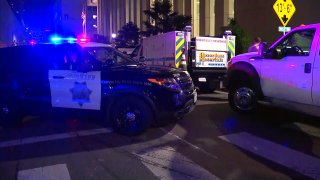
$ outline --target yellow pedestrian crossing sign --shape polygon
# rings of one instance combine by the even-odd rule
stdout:
[[[292,1],[290,0],[278,0],[274,3],[273,8],[280,20],[284,27],[285,26],[286,26],[295,12],[296,10],[296,9]]]

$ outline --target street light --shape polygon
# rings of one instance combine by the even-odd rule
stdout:
[[[112,47],[115,47],[115,40],[117,36],[118,35],[114,33],[113,32],[111,36],[112,38]]]

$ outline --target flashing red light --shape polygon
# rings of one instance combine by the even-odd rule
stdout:
[[[86,43],[90,40],[88,38],[82,37],[83,38],[79,38],[80,43]]]
[[[31,40],[30,43],[31,45],[35,45],[36,43],[36,41],[35,40]]]

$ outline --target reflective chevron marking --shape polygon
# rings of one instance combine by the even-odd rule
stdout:
[[[19,171],[18,174],[17,180],[71,180],[69,172],[67,167],[66,164],[57,164],[59,165],[48,166],[37,168],[32,169],[24,170]]]
[[[133,152],[153,174],[160,179],[168,180],[173,179],[190,179],[188,180],[197,179],[204,179],[209,180],[220,179],[212,174],[178,152],[173,148],[169,146],[164,147],[160,147],[139,152]]]
[[[320,159],[311,156],[288,148],[272,142],[255,136],[251,134],[244,132],[233,134],[218,137],[243,149],[279,164],[298,172],[309,177],[316,179],[320,179]]]

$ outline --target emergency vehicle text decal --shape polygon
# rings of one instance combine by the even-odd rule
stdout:
[[[196,51],[196,67],[226,67],[227,63],[227,53],[225,52],[219,52],[201,51]]]

